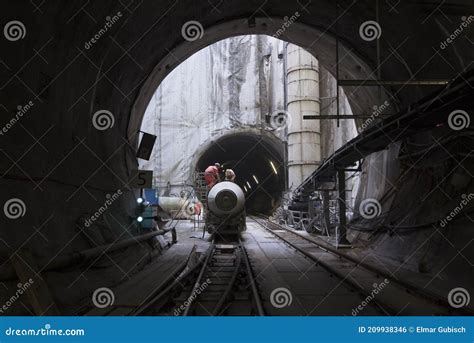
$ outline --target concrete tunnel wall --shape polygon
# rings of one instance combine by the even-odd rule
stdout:
[[[269,0],[262,5],[251,1],[224,1],[216,12],[209,2],[146,1],[125,6],[116,2],[67,3],[52,1],[36,5],[28,1],[18,1],[3,9],[3,15],[10,20],[19,19],[24,23],[27,33],[24,39],[16,42],[0,39],[1,49],[4,53],[1,59],[1,118],[5,124],[15,115],[17,108],[32,101],[34,105],[21,119],[21,124],[16,124],[1,136],[1,204],[12,198],[21,198],[27,210],[22,217],[13,221],[1,215],[0,244],[4,263],[7,255],[21,247],[31,250],[34,256],[50,257],[91,247],[95,244],[76,221],[82,216],[95,210],[104,203],[107,195],[123,188],[124,193],[109,211],[111,236],[107,239],[117,240],[135,234],[136,230],[129,217],[133,214],[135,193],[127,187],[132,169],[137,168],[134,137],[149,97],[166,74],[180,63],[180,59],[217,40],[238,34],[262,33],[273,34],[285,24],[283,18],[298,11],[300,15],[297,22],[286,28],[280,38],[293,42],[311,51],[335,75],[335,35],[340,39],[340,79],[374,78],[376,69],[382,79],[436,79],[450,77],[465,70],[472,62],[474,54],[471,43],[462,37],[442,51],[436,48],[457,27],[461,16],[470,14],[472,1],[459,1],[442,4],[401,2],[394,11],[384,2],[380,3],[381,42],[385,48],[378,68],[375,42],[365,42],[359,35],[360,24],[376,16],[369,10],[371,1],[341,2],[339,12],[343,25],[334,26],[336,11],[333,1],[311,2],[303,9],[300,4]],[[89,290],[105,284],[111,286],[126,278],[147,260],[143,258],[147,248],[138,246],[127,250],[128,255],[118,266],[110,265],[105,274],[103,270],[71,270],[66,273],[44,273],[62,309],[78,299],[89,295]],[[354,112],[367,112],[380,102],[374,89],[369,87],[344,87]],[[396,108],[407,107],[414,99],[432,92],[432,87],[404,87],[400,90],[386,89],[392,92],[391,103]],[[190,20],[199,20],[206,31],[201,40],[186,43],[181,34],[181,25]],[[92,124],[92,117],[100,109],[113,113],[114,124],[107,130],[97,130]],[[89,48],[84,47],[104,25],[107,16],[115,16],[119,11],[122,15],[108,32]]]

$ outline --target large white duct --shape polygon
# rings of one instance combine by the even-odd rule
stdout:
[[[288,125],[288,179],[290,188],[297,187],[308,176],[316,169],[321,159],[321,144],[320,125],[319,120],[303,120],[303,115],[320,115],[319,86],[319,67],[318,60],[305,50],[293,44],[288,44],[287,51],[287,67],[286,71],[287,75],[288,109],[289,118]]]

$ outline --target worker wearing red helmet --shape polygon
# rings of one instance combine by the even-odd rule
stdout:
[[[205,169],[204,176],[206,182],[209,189],[213,187],[214,185],[220,181],[220,175],[221,167],[219,163],[215,163],[215,164],[210,166]]]

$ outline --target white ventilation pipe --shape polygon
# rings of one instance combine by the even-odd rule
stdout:
[[[295,188],[300,184],[316,169],[320,162],[321,158],[321,141],[320,124],[319,120],[303,120],[303,115],[320,115],[319,82],[319,67],[318,60],[305,50],[293,44],[289,44],[287,50],[287,66],[286,70],[287,76],[287,89],[288,99],[287,110],[289,115],[288,132],[288,179],[290,188]]]

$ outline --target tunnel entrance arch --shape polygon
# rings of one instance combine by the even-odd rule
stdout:
[[[253,35],[257,34],[275,36],[276,31],[281,33],[277,38],[297,45],[304,48],[318,59],[321,65],[325,67],[332,75],[336,75],[336,40],[329,27],[317,26],[309,26],[296,21],[287,27],[285,19],[274,17],[266,17],[264,18],[254,18],[254,23],[249,23],[247,18],[227,21],[204,29],[202,38],[191,41],[182,41],[163,59],[159,61],[142,86],[132,108],[129,121],[127,135],[132,145],[137,146],[138,138],[136,134],[140,129],[143,117],[148,104],[155,91],[169,73],[185,60],[201,49],[226,38],[242,35]],[[349,43],[340,39],[338,43],[338,54],[345,57],[339,61],[338,68],[339,79],[375,79],[374,71],[361,56],[357,55]],[[358,113],[371,113],[374,106],[380,102],[380,94],[377,87],[349,87],[344,87],[346,94],[353,94],[348,99],[351,106]],[[282,33],[282,27],[286,28]]]
[[[285,160],[285,143],[271,133],[263,130],[251,129],[238,129],[228,131],[219,137],[209,141],[198,149],[192,164],[191,172],[198,171],[204,171],[206,167],[217,162],[225,168],[233,169],[236,174],[236,183],[245,191],[247,212],[252,214],[259,213],[271,213],[275,206],[279,204],[282,195],[285,190],[286,176],[284,164]]]

